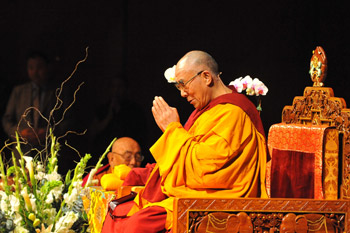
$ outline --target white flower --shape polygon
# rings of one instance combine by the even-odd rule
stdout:
[[[7,198],[4,196],[3,196],[0,201],[0,209],[5,212],[9,211],[8,210],[8,207]]]
[[[254,78],[254,80],[248,75],[243,78],[242,77],[238,78],[231,82],[230,83],[229,85],[233,85],[239,93],[243,92],[245,90],[247,95],[255,95],[257,96],[262,95],[266,95],[267,91],[268,93],[268,88],[264,85],[265,84],[258,79],[259,78]]]
[[[16,212],[19,211],[20,203],[19,199],[14,195],[11,195],[7,196],[6,193],[2,192],[0,195],[1,195],[0,204],[0,210],[4,211],[5,212],[10,215],[11,215]]]
[[[25,165],[29,172],[29,176],[32,177],[34,177],[34,173],[33,162],[33,157],[27,156],[23,156],[23,158],[26,162],[26,165]]]
[[[14,224],[17,225],[21,225],[22,220],[22,216],[18,213],[20,212],[16,212],[14,218]]]
[[[70,229],[74,223],[78,218],[78,215],[73,212],[74,211],[70,211],[67,213],[59,219],[55,225],[55,228],[57,233],[60,233],[75,232],[71,230]]]
[[[39,171],[44,172],[45,170],[44,166],[43,166],[41,161],[38,161],[37,163],[36,170]]]
[[[45,170],[41,162],[39,161],[37,164],[36,169],[36,173],[38,173],[34,175],[35,179],[39,180],[39,181],[43,179],[45,176]]]
[[[167,69],[164,73],[165,78],[166,78],[169,83],[173,83],[177,82],[175,80],[175,73],[176,65],[174,65],[174,66]]]
[[[44,215],[45,213],[47,216],[48,217],[44,219],[46,220],[44,220],[47,225],[49,225],[53,224],[54,220],[56,216],[57,212],[55,208],[52,208],[48,209],[44,209],[43,213],[44,211]]]
[[[253,81],[251,77],[248,75],[244,77],[241,81],[243,86],[243,90],[250,88],[251,88],[252,82]]]
[[[73,186],[79,189],[82,189],[82,181],[83,180],[79,179],[75,182],[74,183],[73,185],[75,185]]]
[[[59,199],[62,194],[63,188],[64,188],[63,184],[59,186],[52,189],[48,194],[45,201],[46,203],[51,204],[54,200],[55,199]]]
[[[29,233],[29,231],[23,227],[18,225],[17,225],[15,229],[14,228],[14,233]]]
[[[52,204],[54,200],[54,195],[50,192],[50,194],[49,192],[46,198],[45,201],[47,204]]]
[[[45,176],[45,180],[46,179],[49,181],[56,181],[61,180],[61,175],[56,172],[58,171],[54,171],[50,174],[46,174]]]
[[[261,95],[266,95],[267,91],[268,93],[268,88],[263,84],[265,83],[261,82],[258,78],[255,78],[252,83],[252,90],[253,88],[256,96]]]
[[[17,212],[19,211],[20,203],[19,199],[14,195],[10,195],[9,198],[11,207],[11,211],[13,212]]]
[[[68,207],[72,207],[74,203],[77,199],[80,192],[77,192],[79,191],[75,188],[73,188],[71,193],[70,195],[67,193],[64,194],[64,199]]]
[[[40,181],[45,177],[45,173],[40,171],[38,171],[37,174],[34,175],[35,179]]]
[[[237,92],[241,93],[243,90],[243,85],[241,81],[242,77],[236,79],[235,80],[230,82],[229,85],[233,85],[237,91]]]

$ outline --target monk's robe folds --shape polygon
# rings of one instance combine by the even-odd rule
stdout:
[[[166,208],[168,215],[166,229],[172,228],[173,197],[214,198],[259,197],[267,198],[265,183],[265,174],[267,158],[265,136],[257,130],[248,115],[239,106],[228,104],[219,104],[201,114],[188,131],[184,129],[180,123],[174,122],[169,125],[163,134],[150,150],[156,161],[160,176],[162,192],[169,197],[163,201],[151,203],[142,198],[142,192],[135,200],[139,208],[150,206],[160,206]]]

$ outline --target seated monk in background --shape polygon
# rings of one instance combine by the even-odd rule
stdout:
[[[141,153],[141,149],[138,143],[133,139],[129,137],[123,137],[118,139],[113,143],[111,151],[107,153],[108,160],[108,164],[100,168],[93,177],[93,185],[102,186],[100,182],[103,175],[113,173],[115,166],[122,164],[124,164],[131,168],[140,167],[143,160],[143,157]],[[89,178],[89,174],[84,177],[82,185],[83,187]]]
[[[128,233],[139,232],[167,232],[171,230],[173,221],[172,216],[174,198],[212,198],[267,197],[265,186],[265,174],[267,158],[266,141],[263,128],[259,114],[254,104],[248,100],[246,96],[238,93],[233,86],[226,86],[222,82],[216,61],[207,53],[202,51],[191,51],[178,61],[175,71],[175,84],[181,95],[196,108],[184,126],[180,123],[179,115],[176,108],[170,107],[162,97],[154,97],[152,111],[155,121],[163,133],[156,143],[149,149],[156,160],[156,164],[146,183],[144,190],[138,193],[134,200],[117,205],[106,217],[102,232],[124,232]],[[129,180],[128,185],[131,185],[130,179],[126,179],[124,183]]]

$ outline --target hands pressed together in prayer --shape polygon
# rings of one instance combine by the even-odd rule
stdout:
[[[168,125],[173,122],[180,122],[179,116],[176,108],[172,107],[170,107],[162,97],[160,97],[156,96],[153,102],[152,112],[155,120],[159,128],[164,132]]]

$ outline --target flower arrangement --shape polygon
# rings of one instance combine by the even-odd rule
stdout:
[[[92,156],[88,153],[77,162],[75,169],[69,171],[64,178],[58,173],[58,153],[60,149],[59,138],[54,137],[53,130],[58,123],[62,121],[64,117],[64,112],[62,117],[57,124],[52,125],[48,119],[47,133],[45,147],[43,150],[31,149],[36,155],[33,157],[27,156],[22,151],[21,145],[27,143],[16,133],[16,142],[6,143],[4,147],[0,149],[0,233],[68,233],[79,232],[81,233],[90,232],[87,215],[84,209],[81,194],[83,189],[82,184],[82,180],[88,161]],[[9,167],[3,156],[3,150],[11,145],[15,145],[20,157],[17,161],[12,151],[12,161],[13,165]],[[86,60],[87,56],[87,48],[86,50],[86,57],[82,60],[78,62],[71,76],[62,83],[61,88],[66,81],[70,79],[76,70],[78,65]],[[100,166],[101,161],[105,156],[111,146],[111,144],[101,157],[99,163],[95,166]],[[55,106],[51,113],[60,107],[60,93],[57,97],[59,105]],[[69,109],[74,102],[72,102],[66,110]],[[74,99],[79,87],[74,94]],[[70,131],[68,133],[78,133]]]
[[[257,78],[252,79],[249,75],[248,75],[243,78],[241,77],[236,79],[228,84],[235,86],[236,90],[240,93],[245,90],[247,95],[255,95],[257,96],[262,95],[266,95],[268,91],[268,89],[264,84],[264,83]]]
[[[29,156],[25,156],[21,150],[21,145],[18,133],[16,136],[17,140],[17,144],[16,148],[20,155],[19,165],[13,153],[12,154],[13,166],[9,167],[5,174],[4,162],[0,155],[0,171],[2,183],[2,191],[0,191],[0,202],[2,222],[0,225],[0,232],[19,232],[24,233],[35,232],[39,233],[54,232],[60,233],[71,232],[86,232],[88,227],[86,216],[84,212],[80,195],[82,188],[81,184],[86,165],[91,156],[90,154],[86,154],[77,164],[72,178],[71,170],[68,173],[64,182],[61,175],[57,173],[58,166],[57,165],[58,160],[57,155],[59,148],[59,143],[50,131],[50,153],[47,162]]]
[[[258,97],[258,101],[257,108],[259,112],[262,111],[261,105],[261,101],[260,96],[262,95],[266,95],[268,91],[268,89],[262,81],[261,81],[257,78],[252,79],[248,74],[247,76],[238,78],[228,84],[232,85],[236,88],[237,92],[242,93],[244,90],[246,93],[246,95],[253,96],[255,96],[254,95]]]

